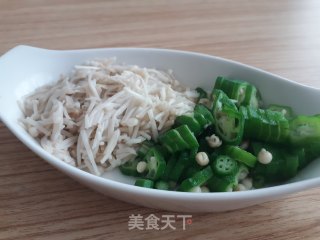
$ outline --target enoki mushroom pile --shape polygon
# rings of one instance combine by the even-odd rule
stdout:
[[[52,85],[40,87],[23,99],[21,106],[25,116],[21,121],[30,135],[39,140],[42,147],[47,151],[68,164],[87,170],[96,175],[120,165],[136,156],[136,152],[141,142],[150,139],[156,140],[158,135],[167,130],[172,126],[176,117],[185,113],[192,112],[195,105],[194,101],[198,94],[194,91],[184,87],[174,78],[171,72],[165,72],[153,69],[118,64],[115,59],[89,61],[82,65],[75,66],[73,72],[68,76],[63,77]]]

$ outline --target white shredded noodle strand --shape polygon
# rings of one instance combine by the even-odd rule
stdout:
[[[98,176],[105,171],[120,165],[133,158],[137,155],[137,150],[143,141],[152,139],[156,140],[158,135],[169,129],[173,124],[176,116],[193,111],[197,92],[184,87],[173,77],[171,72],[165,72],[154,69],[116,63],[115,58],[88,61],[81,65],[76,65],[72,73],[68,76],[63,76],[56,83],[38,88],[35,92],[28,94],[19,105],[26,117],[20,120],[31,136],[39,140],[41,146],[47,151],[69,164],[88,171]]]

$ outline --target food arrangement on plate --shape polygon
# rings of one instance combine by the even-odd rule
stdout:
[[[193,90],[181,85],[174,77],[172,72],[119,64],[113,59],[89,61],[82,65],[75,66],[73,73],[68,76],[62,76],[58,82],[40,88],[25,97],[20,105],[25,117],[20,121],[32,137],[36,138],[44,149],[63,161],[97,175],[114,168],[119,167],[122,173],[137,178],[135,185],[150,188],[191,192],[218,192],[250,190],[280,183],[293,177],[312,160],[320,156],[320,115],[307,116],[295,114],[290,107],[276,104],[265,106],[257,88],[243,79],[239,80],[221,76],[212,81],[212,89],[197,88]]]

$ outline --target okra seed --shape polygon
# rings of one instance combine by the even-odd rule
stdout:
[[[141,162],[138,162],[136,169],[138,173],[142,173],[146,170],[147,166],[147,163],[143,161],[139,161]]]
[[[209,187],[203,186],[201,188],[201,192],[210,192],[208,188]]]
[[[265,149],[263,147],[258,154],[258,161],[262,164],[269,164],[272,160],[273,157],[271,153]]]
[[[284,116],[285,115],[287,114],[287,110],[286,109],[282,109],[281,112]]]
[[[236,190],[237,191],[246,191],[247,189],[244,185],[240,183],[240,184],[237,185]]]
[[[199,193],[201,192],[201,188],[198,186],[196,186],[192,188],[191,187],[190,192],[194,192]]]
[[[201,152],[197,153],[196,157],[196,161],[200,166],[204,166],[208,165],[209,161],[208,155],[204,152]]]
[[[214,134],[209,137],[206,137],[206,141],[208,142],[209,146],[213,148],[217,148],[221,146],[222,144],[222,142],[219,137]]]
[[[246,178],[247,177],[249,173],[248,169],[244,169],[240,170],[240,171],[238,175],[238,180],[242,180]]]
[[[250,190],[251,189],[253,185],[252,180],[251,178],[246,178],[242,180],[241,184],[243,184],[246,188],[246,189]]]

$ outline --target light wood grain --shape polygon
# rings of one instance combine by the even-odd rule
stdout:
[[[246,0],[232,1],[187,0],[173,1],[140,1],[136,0],[124,1],[76,1],[50,0],[46,1],[34,0],[18,1],[0,0],[0,54],[19,44],[26,44],[45,48],[62,49],[132,46],[137,47],[153,47],[170,48],[202,52],[235,60],[264,69],[296,81],[320,88],[320,1],[315,0],[253,1]],[[157,210],[143,208],[125,203],[103,196],[84,187],[58,172],[32,153],[13,136],[6,127],[0,124],[0,239],[193,239],[247,239],[251,240],[266,239],[319,239],[320,231],[320,188],[298,193],[279,200],[237,211],[217,214],[193,214],[193,223],[184,231],[178,225],[177,230],[149,231],[128,230],[128,219],[130,214],[155,215],[160,217],[164,214],[176,214]]]

